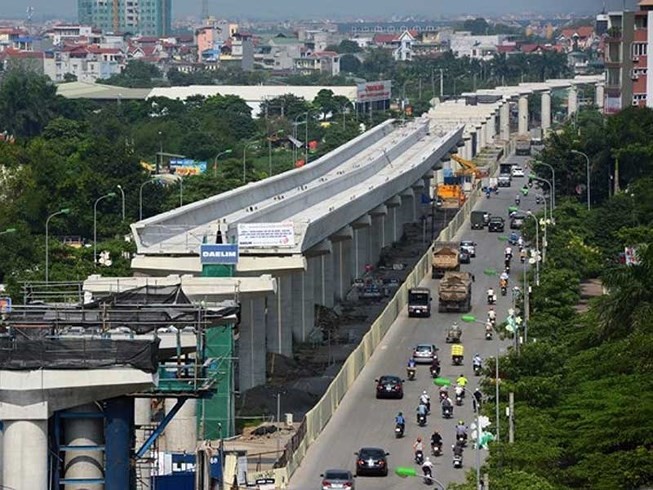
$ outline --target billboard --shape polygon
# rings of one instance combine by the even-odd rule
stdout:
[[[238,244],[242,247],[292,247],[295,245],[294,232],[294,226],[293,222],[282,222],[278,223],[246,223],[238,224]]]
[[[206,172],[207,168],[207,162],[203,161],[199,162],[192,159],[171,159],[169,165],[172,171],[174,169],[174,174],[182,176],[194,175],[198,175]]]
[[[384,81],[380,81],[363,83],[357,85],[357,103],[362,103],[384,101],[391,99],[391,87],[392,83],[389,79]]]
[[[202,265],[206,265],[210,264],[217,265],[233,265],[237,264],[239,257],[239,248],[237,244],[202,244],[200,248],[200,260]]]

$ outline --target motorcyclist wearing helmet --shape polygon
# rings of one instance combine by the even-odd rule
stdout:
[[[416,410],[417,414],[417,419],[418,423],[421,416],[422,416],[426,417],[428,414],[428,410],[426,406],[420,403],[417,408]]]
[[[482,393],[479,388],[476,388],[473,394],[474,400],[474,412],[477,412],[481,405],[482,401]]]
[[[431,436],[431,447],[433,448],[441,444],[442,444],[442,437],[436,429]]]
[[[475,354],[472,361],[473,368],[480,367],[482,367],[482,360],[481,356],[477,353],[475,353]]]
[[[421,395],[420,396],[419,403],[427,408],[427,411],[430,411],[430,397],[427,392],[428,391],[423,391]]]
[[[459,420],[458,423],[455,428],[456,433],[456,437],[457,439],[461,437],[463,437],[466,441],[467,437],[467,432],[468,428],[465,424],[463,420]]]
[[[422,452],[423,454],[423,445],[421,436],[418,436],[416,440],[413,445],[414,454],[417,454],[417,452]]]
[[[461,374],[457,379],[456,381],[457,385],[462,387],[464,388],[468,382],[467,378],[463,375],[465,374]]]
[[[402,427],[402,431],[405,427],[405,419],[402,412],[401,411],[396,415],[395,420],[396,425],[400,425]]]
[[[505,247],[504,256],[506,259],[511,259],[513,255],[512,249],[509,245]]]
[[[416,363],[414,358],[412,357],[410,357],[407,364],[407,368],[409,369],[413,369],[416,367]]]
[[[433,465],[429,457],[426,457],[424,463],[423,461],[422,467],[423,475],[428,478],[432,477],[432,471]]]
[[[490,307],[488,311],[488,318],[491,322],[492,321],[496,320],[496,311],[493,309],[495,308]]]
[[[440,362],[438,357],[436,356],[434,356],[431,363],[431,370],[434,371],[439,374],[440,370]]]

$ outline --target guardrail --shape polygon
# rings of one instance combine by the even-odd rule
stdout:
[[[280,488],[284,488],[294,472],[299,466],[310,446],[320,434],[337,408],[349,388],[355,381],[369,359],[407,303],[408,290],[419,285],[423,278],[430,275],[432,247],[429,247],[385,308],[371,326],[359,345],[348,357],[320,400],[306,415],[297,432],[287,444],[280,458],[275,466],[284,471]],[[479,189],[475,189],[466,202],[446,228],[441,231],[435,241],[450,241],[468,218],[481,193]],[[491,174],[495,173],[499,160],[491,166]],[[510,151],[504,151],[504,158],[510,155]]]

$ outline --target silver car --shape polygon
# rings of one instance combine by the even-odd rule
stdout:
[[[348,470],[330,469],[332,470],[327,470],[321,475],[322,481],[322,490],[332,490],[336,489],[351,490],[355,489],[354,477],[350,471]]]
[[[413,351],[413,357],[416,363],[428,363],[430,364],[437,355],[438,348],[433,344],[417,344]]]

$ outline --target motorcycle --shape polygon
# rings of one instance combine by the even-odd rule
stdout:
[[[424,414],[418,414],[417,417],[418,426],[423,427],[426,425],[427,416]]]
[[[463,464],[463,460],[462,455],[454,455],[453,458],[453,466],[455,469],[459,469],[462,468]]]
[[[486,327],[485,334],[485,339],[488,340],[492,340],[493,338],[493,333],[492,328],[490,328]]]
[[[416,370],[415,368],[407,368],[407,377],[410,381],[414,381],[415,380]]]
[[[432,480],[432,471],[430,467],[429,466],[425,466],[422,468],[423,472],[423,477],[424,483],[428,485],[431,484]]]
[[[453,416],[453,408],[451,407],[443,407],[442,410],[442,417],[445,419],[451,419]]]
[[[463,395],[460,393],[456,393],[455,398],[455,402],[456,406],[462,406],[463,402]]]
[[[496,317],[488,317],[488,321],[492,327],[496,327]]]
[[[439,366],[435,367],[436,366],[431,366],[430,369],[430,371],[432,378],[437,378],[440,374],[440,370],[441,370]]]
[[[501,289],[501,294],[502,296],[506,296],[507,294],[507,288],[506,286],[502,286]]]
[[[541,196],[536,196],[536,204],[541,204],[542,200]]]
[[[480,376],[482,371],[482,366],[478,364],[475,364],[473,367],[474,375],[476,376]]]
[[[420,400],[420,405],[422,405],[426,407],[427,415],[430,414],[431,409],[431,405],[430,401],[425,402],[422,400]]]
[[[395,429],[395,435],[398,439],[403,437],[404,433],[404,425],[402,424],[397,423]]]
[[[421,466],[422,465],[424,460],[423,452],[422,450],[419,450],[415,451],[415,464],[418,464],[416,465]]]
[[[437,457],[441,455],[442,453],[442,442],[439,443],[430,445],[432,446],[431,447],[432,455]]]
[[[506,260],[504,264],[504,268],[506,272],[506,273],[510,273],[510,261],[508,260]]]
[[[462,447],[465,447],[467,442],[467,434],[458,434],[456,438],[456,444]]]
[[[518,207],[520,204],[520,198],[516,198],[515,201],[515,203]]]
[[[491,294],[493,295],[488,295],[487,300],[487,304],[490,305],[495,305],[496,301],[496,294]]]

